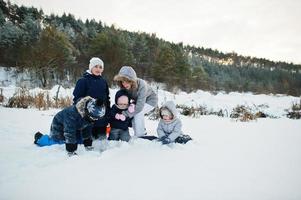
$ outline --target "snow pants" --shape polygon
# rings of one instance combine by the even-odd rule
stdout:
[[[145,122],[144,115],[148,113],[154,109],[154,107],[148,104],[145,104],[142,111],[133,116],[132,124],[135,136],[140,137],[147,134],[146,131],[145,126]]]
[[[110,132],[110,134],[108,140],[120,140],[128,142],[129,141],[131,137],[130,136],[128,128],[127,130],[118,129],[114,128],[112,128]]]

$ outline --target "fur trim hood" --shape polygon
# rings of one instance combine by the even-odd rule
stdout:
[[[75,106],[76,106],[76,108],[78,112],[81,116],[83,119],[86,115],[86,110],[85,112],[87,102],[90,100],[94,99],[93,98],[89,96],[87,96],[83,98],[78,101]]]
[[[135,71],[132,67],[128,66],[123,66],[120,70],[118,74],[114,77],[114,81],[116,81],[118,85],[122,88],[123,88],[122,83],[122,81],[125,81],[131,83],[132,87],[133,88],[137,88],[137,76]]]

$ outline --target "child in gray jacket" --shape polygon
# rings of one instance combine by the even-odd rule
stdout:
[[[177,112],[176,107],[173,101],[168,101],[159,109],[161,119],[160,120],[157,128],[157,132],[159,139],[162,143],[163,144],[168,144],[173,142],[185,144],[186,143],[190,140],[192,140],[190,136],[188,135],[184,135],[182,131],[182,124],[181,120],[177,117],[178,113]]]

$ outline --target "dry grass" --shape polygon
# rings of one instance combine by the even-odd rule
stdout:
[[[200,106],[196,107],[183,105],[176,105],[176,107],[180,110],[180,114],[187,116],[189,116],[197,118],[201,116],[202,115],[218,115],[216,116],[224,117],[228,116],[228,112],[225,110],[220,109],[219,111],[214,111],[210,109],[210,110],[205,106]]]
[[[259,115],[255,114],[252,113],[251,108],[246,106],[240,105],[239,105],[233,109],[230,115],[231,118],[233,118],[237,119],[237,121],[245,122],[255,120],[259,117]]]
[[[48,92],[39,92],[39,93],[35,95],[30,95],[29,90],[25,88],[22,88],[17,90],[13,96],[8,100],[7,107],[24,108],[28,108],[32,107],[37,108],[40,110],[46,110],[50,108],[63,108],[71,105],[72,104],[72,100],[70,97],[54,99],[51,99]]]
[[[8,101],[8,102],[7,106],[10,107],[23,108],[27,108],[29,107],[33,104],[34,100],[34,99],[31,95],[30,97],[29,91],[25,88],[19,88],[15,93]]]
[[[291,108],[288,110],[287,111],[287,117],[291,119],[301,119],[301,100],[300,98],[300,102],[293,103]]]

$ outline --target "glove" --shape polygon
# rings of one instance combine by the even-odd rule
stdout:
[[[118,112],[115,116],[115,119],[123,121],[125,121],[126,117],[122,114],[118,114]]]
[[[126,119],[126,117],[122,114],[121,113],[119,117],[121,121],[125,121]]]
[[[162,136],[164,137],[160,138],[160,142],[161,141],[163,145],[171,143],[171,139],[169,138],[167,137],[169,136]]]
[[[135,112],[135,104],[130,104],[130,106],[128,108],[128,112],[131,113]]]

